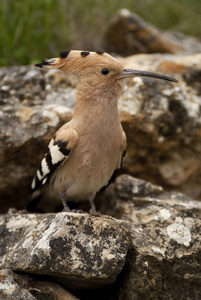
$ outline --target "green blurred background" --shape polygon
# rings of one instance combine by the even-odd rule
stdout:
[[[99,49],[101,40],[108,23],[120,8],[126,8],[140,15],[146,21],[166,30],[175,30],[180,31],[186,34],[201,37],[201,0],[123,0],[97,0],[93,1],[89,0],[23,0],[0,0],[0,66],[34,63],[42,58],[58,56],[60,50],[73,48],[91,50]]]

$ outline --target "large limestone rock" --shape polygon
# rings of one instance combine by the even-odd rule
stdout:
[[[87,288],[96,288],[114,282],[117,276],[121,271],[125,263],[126,257],[130,243],[130,231],[127,222],[118,220],[108,217],[94,217],[88,214],[68,213],[60,213],[56,214],[43,214],[39,215],[29,214],[13,214],[3,215],[0,219],[1,228],[0,245],[0,268],[41,275],[48,275],[54,278],[65,286],[76,289]]]
[[[142,299],[162,300],[171,299],[175,300],[186,299],[200,300],[201,296],[201,271],[200,267],[201,247],[200,231],[201,227],[201,203],[176,192],[165,192],[162,187],[122,174],[101,196],[99,209],[103,212],[114,216],[115,218],[104,216],[91,216],[85,213],[31,214],[23,214],[17,213],[2,215],[0,221],[0,298],[5,299],[54,299],[74,299],[65,288],[69,288],[74,295],[81,299],[117,299],[121,300]]]
[[[201,226],[201,203],[198,201],[194,201],[181,194],[173,192],[166,192],[160,187],[141,180],[134,179],[127,175],[122,175],[117,179],[115,184],[111,185],[105,193],[106,202],[110,200],[113,204],[111,210],[116,217],[123,219],[131,224],[132,247],[128,254],[120,288],[118,299],[122,300],[143,299],[161,300],[171,299],[175,300],[182,299],[193,299],[197,300],[201,298],[201,268],[200,264],[201,250],[201,238],[200,234]]]
[[[201,70],[199,66],[201,65],[201,54],[191,56],[143,55],[131,56],[123,60],[124,66],[139,69],[146,69],[172,75],[180,80],[178,84],[174,84],[162,81],[136,78],[128,80],[123,94],[119,104],[121,115],[121,120],[127,135],[128,141],[128,146],[127,157],[125,163],[125,170],[136,177],[145,179],[154,183],[161,185],[170,190],[177,190],[186,194],[193,198],[201,198],[200,172],[201,168],[201,116],[200,112],[201,104],[200,79]]]
[[[2,202],[1,211],[5,212],[8,208],[13,206],[20,208],[24,207],[30,189],[30,185],[34,174],[47,148],[49,141],[54,134],[55,130],[59,128],[62,124],[70,120],[74,103],[75,85],[74,78],[67,77],[58,71],[44,72],[32,66],[24,66],[22,67],[9,67],[0,69],[0,125],[1,129],[0,136],[0,197]]]

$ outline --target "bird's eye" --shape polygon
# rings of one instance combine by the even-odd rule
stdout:
[[[106,75],[110,72],[109,71],[107,68],[103,68],[101,71],[101,74]]]

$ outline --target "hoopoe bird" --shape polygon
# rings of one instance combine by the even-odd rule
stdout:
[[[46,59],[35,66],[45,68],[55,68],[63,71],[69,74],[76,74],[79,78],[76,89],[76,96],[74,112],[71,120],[62,126],[55,134],[49,143],[48,150],[41,162],[39,167],[32,182],[27,209],[33,211],[38,204],[38,199],[49,201],[62,201],[65,210],[69,210],[66,202],[70,201],[79,202],[88,199],[91,204],[91,211],[95,210],[94,201],[95,194],[108,184],[116,171],[121,168],[126,150],[126,136],[119,119],[118,104],[118,100],[123,88],[123,79],[127,77],[149,77],[156,78],[173,82],[178,82],[177,80],[161,74],[150,72],[131,69],[125,69],[119,61],[107,53],[99,51],[93,52],[72,50],[70,51],[62,51],[59,58]]]

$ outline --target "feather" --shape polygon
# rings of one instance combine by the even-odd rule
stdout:
[[[31,189],[29,197],[29,201],[32,201],[41,194],[41,188],[49,182],[50,178],[56,169],[60,167],[69,157],[73,149],[77,142],[78,136],[77,132],[73,128],[68,128],[64,125],[60,129],[51,140],[48,147],[48,150],[41,162],[32,182]],[[64,133],[61,129],[64,129]]]

